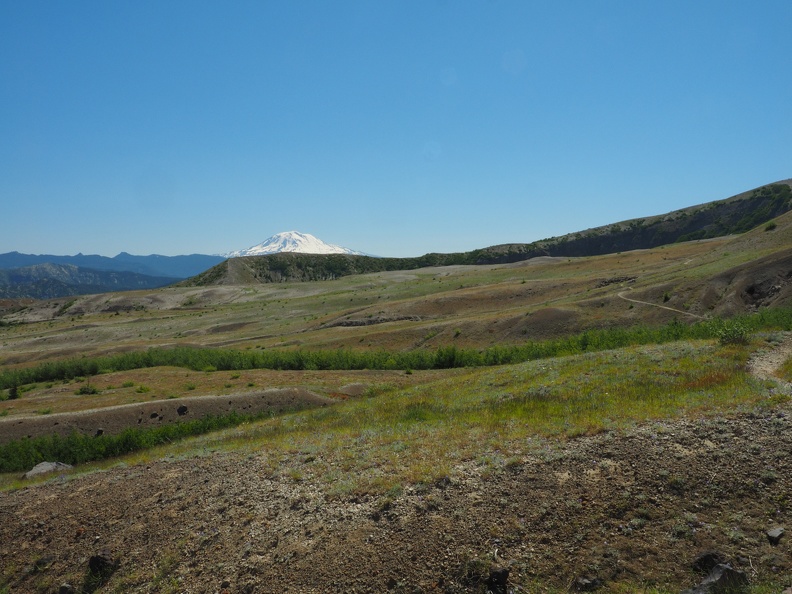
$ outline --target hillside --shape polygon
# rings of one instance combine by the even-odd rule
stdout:
[[[541,241],[531,244],[509,244],[487,248],[481,251],[480,257],[488,263],[518,261],[528,254],[536,255],[542,253],[554,256],[571,256],[576,257],[614,253],[639,249],[646,249],[683,241],[721,237],[746,232],[792,209],[792,180],[785,180],[736,195],[730,198],[677,210],[666,214],[625,221]]]
[[[89,296],[33,303],[1,319],[9,324],[46,322],[62,317],[83,320],[82,341],[75,343],[69,325],[47,331],[48,340],[10,341],[5,350],[6,361],[15,360],[18,350],[25,361],[57,356],[60,351],[87,353],[101,345],[105,324],[112,323],[113,349],[133,349],[158,343],[269,348],[283,346],[414,349],[452,342],[460,346],[483,346],[546,338],[597,327],[666,322],[675,317],[691,321],[713,315],[732,315],[790,303],[789,256],[792,245],[792,212],[767,223],[741,235],[671,244],[653,249],[582,258],[540,257],[508,264],[429,267],[406,271],[391,271],[345,276],[330,281],[252,284],[245,277],[232,284],[172,287],[151,291]],[[101,316],[118,312],[124,316],[107,321]],[[300,254],[283,254],[284,259],[308,257]],[[237,262],[258,262],[261,258],[240,258]]]
[[[158,288],[176,282],[177,278],[154,277],[131,272],[93,270],[68,264],[39,264],[10,270],[0,270],[0,299],[22,299],[26,298],[47,299],[56,297],[103,293],[114,291],[123,291]]]
[[[11,270],[44,264],[67,265],[98,271],[131,272],[147,276],[183,279],[193,276],[224,260],[224,257],[198,254],[177,256],[150,255],[144,256],[134,255],[122,252],[112,258],[104,256],[79,254],[72,256],[63,256],[43,254],[37,255],[10,252],[0,255],[0,270]]]
[[[717,561],[727,563],[749,584],[737,590],[746,594],[777,594],[792,585],[790,422],[792,418],[792,211],[743,233],[586,257],[541,256],[518,262],[381,271],[313,281],[178,286],[29,302],[0,318],[0,466],[17,469],[0,477],[0,592],[441,592],[445,594],[600,592],[674,594],[701,583]],[[43,450],[77,466],[37,478],[21,478]]]
[[[462,253],[442,254],[434,253],[415,258],[377,258],[351,255],[283,254],[237,258],[224,262],[184,282],[184,286],[330,280],[344,276],[377,272],[417,269],[432,266],[477,265],[517,262],[541,256],[564,257],[580,257],[609,254],[640,249],[647,249],[689,240],[716,238],[745,232],[792,209],[792,181],[785,180],[722,200],[675,211],[662,215],[627,221],[527,244],[505,244]]]

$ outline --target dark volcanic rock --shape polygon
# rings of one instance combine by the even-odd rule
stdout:
[[[684,590],[681,594],[736,594],[745,590],[748,584],[748,579],[745,573],[738,570],[734,570],[730,565],[722,564],[718,564],[710,573],[698,586],[692,589]]]
[[[507,585],[509,574],[509,568],[493,567],[490,571],[490,573],[486,583],[487,590],[493,594],[507,594]]]
[[[91,594],[103,586],[118,568],[120,563],[112,555],[109,550],[102,550],[88,560],[88,567],[82,587],[83,594]]]
[[[707,551],[700,554],[694,561],[691,567],[696,571],[703,574],[708,574],[718,565],[726,563],[726,559],[719,553],[715,551]]]
[[[104,573],[110,568],[115,568],[119,564],[113,558],[110,552],[106,550],[102,550],[96,555],[92,556],[89,560],[89,570],[95,573]]]
[[[779,544],[781,537],[785,534],[785,529],[782,527],[777,527],[767,531],[766,534],[769,542],[774,546]]]

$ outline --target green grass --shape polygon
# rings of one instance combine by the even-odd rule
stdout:
[[[661,346],[641,347],[486,369],[476,369],[453,378],[402,391],[384,385],[375,395],[338,405],[264,421],[232,434],[201,437],[201,446],[268,449],[277,468],[289,479],[300,455],[320,453],[315,462],[298,466],[299,477],[324,485],[329,496],[371,492],[381,493],[404,484],[432,482],[452,473],[454,465],[463,460],[478,460],[486,467],[501,468],[520,463],[525,455],[547,455],[546,451],[531,452],[526,446],[537,435],[564,439],[611,430],[618,431],[641,422],[685,416],[720,414],[743,407],[771,406],[789,397],[781,395],[768,398],[766,387],[744,371],[749,349],[741,346],[721,346],[706,342],[680,342]],[[191,443],[183,445],[187,450],[200,446]]]
[[[0,446],[0,473],[15,472],[28,470],[42,461],[55,460],[73,465],[116,457],[193,436],[234,426],[269,415],[265,413],[260,415],[246,415],[233,412],[226,415],[209,417],[146,429],[129,428],[117,435],[103,435],[96,437],[75,432],[65,437],[53,435],[15,440]],[[44,410],[39,414],[47,414]]]
[[[792,358],[786,360],[778,371],[778,377],[788,382],[792,382]]]
[[[364,396],[329,407],[280,416],[233,429],[252,418],[237,413],[148,429],[131,428],[118,435],[86,436],[74,433],[67,437],[51,436],[18,440],[0,447],[0,472],[23,471],[46,459],[74,464],[106,459],[158,446],[189,452],[209,447],[268,449],[289,479],[316,480],[327,487],[329,496],[359,492],[382,492],[410,483],[429,482],[450,474],[457,461],[481,459],[482,464],[495,468],[518,464],[527,453],[525,445],[535,436],[567,438],[625,428],[637,423],[674,417],[718,414],[741,407],[771,406],[789,397],[778,393],[768,398],[766,386],[749,375],[744,368],[752,347],[739,345],[722,346],[710,341],[683,341],[662,345],[642,346],[487,368],[480,368],[403,391],[390,384],[374,386]],[[295,454],[319,452],[316,462],[294,470]],[[226,431],[175,442],[222,429]]]

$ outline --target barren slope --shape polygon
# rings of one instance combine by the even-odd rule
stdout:
[[[300,469],[322,464],[321,456],[301,453],[297,444],[287,468],[273,467],[267,452],[219,454],[181,460],[167,459],[0,494],[0,542],[6,543],[0,554],[0,564],[13,592],[52,591],[65,582],[80,586],[86,576],[89,558],[101,552],[120,563],[104,591],[159,592],[481,592],[492,567],[508,568],[515,591],[563,591],[577,578],[602,581],[607,592],[620,583],[631,589],[654,584],[676,592],[701,580],[690,565],[701,551],[715,550],[758,583],[767,579],[792,581],[792,541],[787,537],[774,547],[763,533],[777,526],[790,526],[792,424],[788,408],[770,413],[709,420],[656,423],[621,434],[607,434],[560,443],[535,439],[507,465],[488,465],[482,461],[499,453],[482,451],[480,459],[460,461],[447,478],[427,487],[412,486],[384,497],[329,496],[313,483],[299,480]]]

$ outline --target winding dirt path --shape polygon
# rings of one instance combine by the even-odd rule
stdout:
[[[792,383],[780,379],[776,374],[786,360],[792,357],[792,332],[784,332],[782,341],[771,348],[763,349],[756,353],[748,363],[749,372],[759,379],[772,381],[778,384],[785,392],[792,393]],[[626,301],[659,308],[690,316],[699,319],[707,319],[702,316],[667,306],[630,298],[625,295],[628,291],[617,292],[618,297]]]
[[[622,299],[629,302],[641,304],[659,308],[682,314],[693,317],[699,319],[706,319],[705,317],[682,310],[666,306],[644,301],[634,299],[626,297],[624,293],[628,291],[623,291],[617,294],[617,296]]]
[[[792,392],[792,384],[777,377],[776,373],[787,359],[792,357],[792,332],[783,332],[783,340],[772,348],[764,349],[756,353],[748,363],[749,371],[756,377],[763,380],[769,380],[778,383],[786,392]]]

